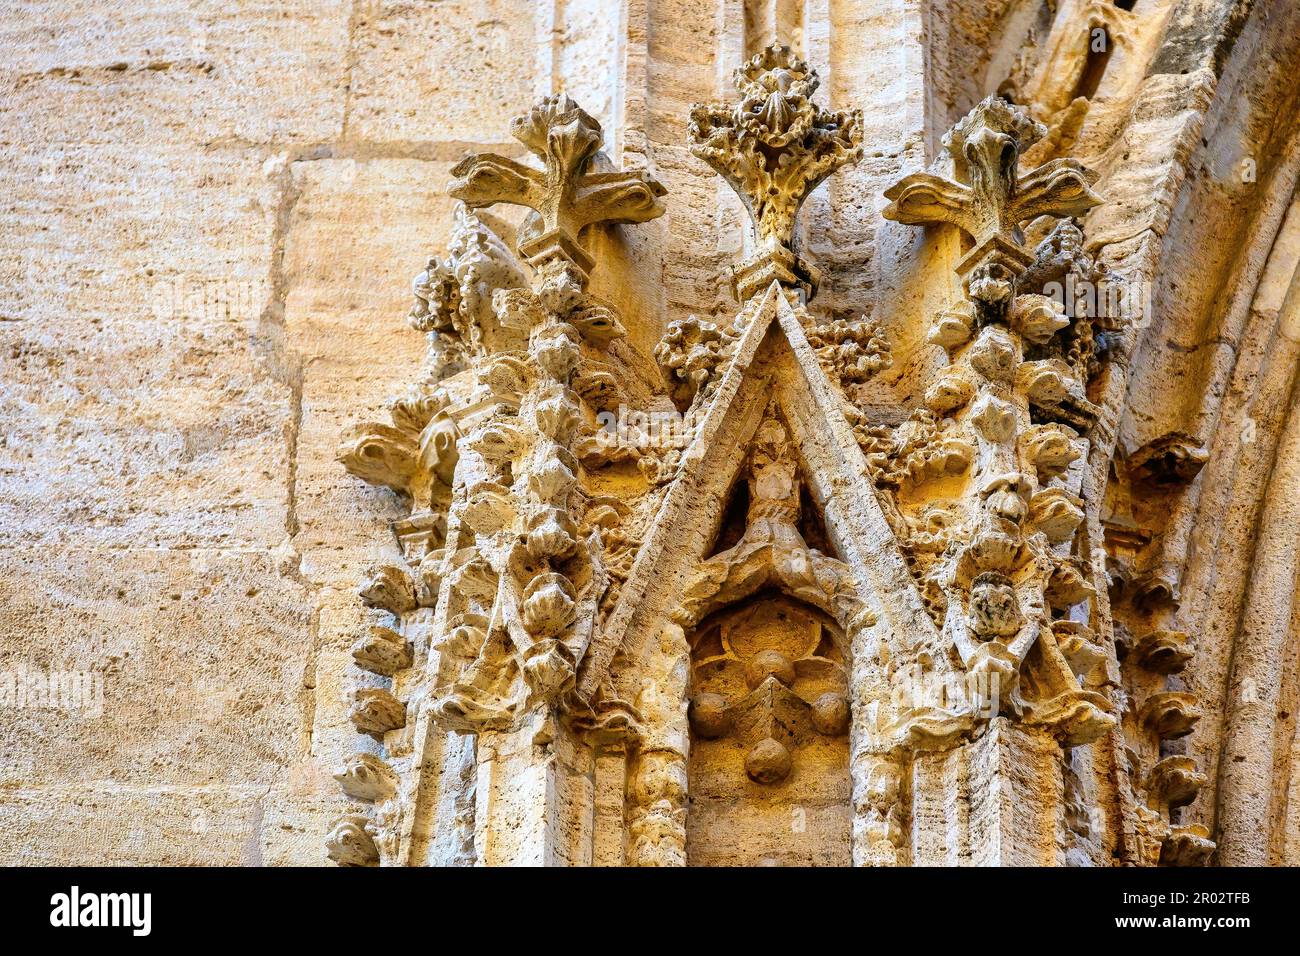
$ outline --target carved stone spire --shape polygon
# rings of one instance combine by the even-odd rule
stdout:
[[[453,169],[449,193],[473,209],[501,202],[526,206],[536,213],[520,232],[519,251],[539,273],[555,268],[574,270],[574,279],[584,286],[595,261],[578,241],[584,228],[599,223],[642,223],[661,216],[666,209],[659,200],[666,190],[644,171],[598,171],[596,158],[602,142],[602,127],[564,93],[545,98],[511,123],[511,133],[545,163],[541,170],[492,153],[470,155]]]
[[[950,361],[925,394],[924,405],[949,434],[940,456],[945,473],[968,476],[948,502],[950,532],[933,576],[943,594],[944,628],[970,676],[987,685],[1009,715],[1047,729],[1069,747],[1096,739],[1116,724],[1112,705],[1092,679],[1106,655],[1095,629],[1070,616],[1092,593],[1074,534],[1084,518],[1080,479],[1068,467],[1086,453],[1086,431],[1096,414],[1086,395],[1086,374],[1060,358],[1079,337],[1092,335],[1088,318],[1071,314],[1052,298],[1023,288],[1034,280],[1019,223],[1043,215],[1063,217],[1081,214],[1101,200],[1089,188],[1096,176],[1075,160],[1057,159],[1021,177],[1017,170],[1020,151],[1043,131],[1022,109],[990,96],[956,124],[943,140],[954,160],[956,182],[927,173],[910,174],[886,191],[886,217],[910,224],[953,222],[976,241],[956,271],[965,278],[964,298],[937,315],[929,341],[944,347]],[[912,477],[913,490],[929,479],[922,474]],[[936,507],[942,495],[931,491]]]
[[[692,110],[689,131],[692,153],[707,162],[733,187],[752,216],[759,251],[735,271],[736,293],[742,301],[765,289],[773,279],[812,295],[819,280],[815,270],[794,252],[795,221],[802,202],[823,181],[841,166],[861,159],[861,111],[830,112],[811,102],[819,83],[817,75],[786,46],[773,44],[734,72],[734,82],[742,97],[736,104],[695,105]]]

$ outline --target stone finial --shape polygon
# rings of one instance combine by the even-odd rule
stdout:
[[[535,269],[575,267],[579,282],[585,282],[595,262],[581,245],[578,236],[588,226],[600,223],[642,223],[661,216],[666,209],[659,200],[666,191],[644,171],[596,171],[592,168],[603,139],[601,125],[564,93],[545,98],[511,123],[511,133],[545,163],[542,170],[491,153],[470,155],[454,168],[448,192],[472,209],[502,202],[526,206],[536,213],[520,232],[519,251]]]
[[[1102,201],[1090,188],[1098,176],[1073,159],[1055,159],[1021,176],[1017,170],[1020,154],[1044,135],[1046,129],[1023,110],[994,95],[981,102],[946,134],[943,141],[953,160],[956,181],[924,172],[909,174],[883,193],[892,203],[882,212],[886,218],[912,225],[946,222],[956,225],[975,240],[975,247],[957,268],[962,275],[995,258],[1018,273],[1034,260],[1025,249],[1019,224],[1041,215],[1067,217],[1080,216]]]
[[[689,132],[692,153],[712,166],[737,192],[753,220],[759,252],[736,271],[736,292],[743,301],[767,287],[774,278],[811,296],[817,284],[817,272],[794,253],[794,229],[801,202],[824,180],[843,165],[861,159],[861,111],[830,112],[814,104],[811,97],[820,84],[817,75],[786,46],[773,44],[734,72],[734,82],[742,97],[739,103],[698,105],[692,108]]]

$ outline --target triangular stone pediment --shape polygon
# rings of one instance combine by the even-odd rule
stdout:
[[[868,478],[865,459],[842,409],[839,391],[828,379],[782,286],[774,281],[756,305],[712,396],[615,605],[589,649],[579,679],[579,692],[588,697],[602,685],[615,654],[633,635],[655,630],[656,622],[680,618],[687,591],[694,585],[728,503],[728,494],[743,467],[769,405],[777,406],[786,425],[814,505],[822,513],[829,538],[842,561],[832,562],[849,580],[836,585],[851,591],[861,609],[856,625],[869,629],[868,646],[883,641],[894,651],[939,646],[940,638]],[[779,579],[784,574],[776,564],[763,581]]]

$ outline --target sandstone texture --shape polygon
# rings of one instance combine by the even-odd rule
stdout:
[[[0,865],[783,866],[1300,864],[1300,381],[1300,7],[1288,0],[314,0],[125,4],[17,0],[0,23],[0,418]]]

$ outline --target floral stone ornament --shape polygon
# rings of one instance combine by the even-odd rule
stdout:
[[[786,46],[773,44],[734,72],[734,82],[742,97],[738,103],[699,105],[692,108],[689,132],[692,153],[706,162],[732,186],[751,215],[757,240],[757,253],[735,270],[736,295],[743,301],[764,290],[775,279],[811,297],[818,283],[817,271],[796,253],[794,232],[799,208],[808,195],[841,166],[858,161],[862,155],[861,111],[830,112],[811,101],[820,81],[815,73]]]
[[[582,285],[596,262],[580,243],[581,232],[595,223],[642,223],[663,215],[663,187],[643,171],[601,171],[593,167],[603,139],[601,125],[564,93],[545,98],[525,114],[511,121],[511,133],[545,164],[542,170],[491,153],[470,155],[451,171],[454,179],[448,191],[472,209],[501,202],[526,206],[534,212],[520,234],[519,251],[539,272],[556,267],[574,270],[577,282]]]

